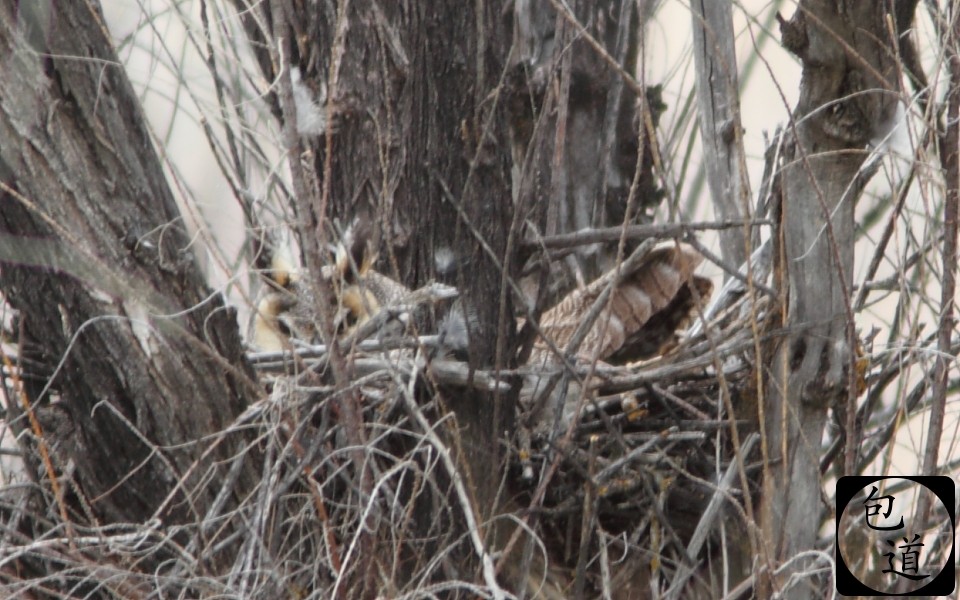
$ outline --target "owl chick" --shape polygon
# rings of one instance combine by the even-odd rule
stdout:
[[[347,336],[382,309],[396,304],[411,292],[405,286],[373,270],[376,255],[362,232],[351,226],[344,235],[336,250],[334,264],[325,266],[321,271],[321,277],[328,283],[333,293],[333,305],[328,308],[337,336]],[[301,277],[297,269],[293,268],[291,263],[276,252],[269,275],[271,288],[258,303],[250,338],[257,349],[264,351],[278,351],[288,347],[292,340],[310,344],[319,343],[318,316],[319,306],[311,285]]]
[[[303,299],[305,289],[298,272],[287,258],[276,252],[271,258],[271,268],[266,274],[267,288],[258,302],[253,318],[250,335],[251,345],[260,351],[280,351],[290,347],[290,340],[312,341],[314,326],[311,316],[302,310],[307,304]]]

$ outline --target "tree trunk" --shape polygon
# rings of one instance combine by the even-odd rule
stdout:
[[[469,361],[472,368],[505,368],[513,365],[513,304],[504,281],[516,270],[507,247],[518,247],[519,223],[515,222],[510,187],[509,149],[499,85],[509,47],[509,25],[502,2],[466,3],[450,0],[439,2],[340,3],[293,3],[279,27],[287,67],[298,67],[306,85],[318,91],[325,88],[336,114],[334,130],[301,138],[309,201],[300,203],[300,221],[308,223],[300,243],[318,251],[334,220],[346,225],[356,216],[365,216],[376,225],[372,240],[379,253],[378,270],[413,288],[438,278],[457,286],[469,328]],[[474,495],[474,509],[480,522],[491,516],[504,467],[502,440],[511,433],[515,398],[460,389],[441,393],[445,408],[457,416],[447,435],[461,471]],[[256,19],[245,21],[251,38],[270,39],[270,33],[258,29]],[[276,3],[252,9],[264,10],[262,22],[271,23],[277,18]],[[259,59],[271,80],[280,65]],[[427,528],[438,517],[425,512],[420,521]]]
[[[646,211],[661,199],[651,170],[654,160],[651,143],[637,144],[638,129],[647,140],[661,108],[657,94],[638,103],[636,82],[625,83],[623,74],[635,72],[639,44],[635,2],[576,3],[574,15],[549,1],[469,3],[446,2],[320,5],[292,2],[281,26],[285,55],[320,99],[324,90],[336,114],[333,130],[301,137],[309,200],[299,217],[308,238],[312,230],[330,236],[326,223],[365,214],[377,224],[378,269],[413,288],[437,277],[457,286],[470,324],[470,365],[475,368],[513,367],[514,299],[506,278],[517,276],[520,242],[545,234],[649,220]],[[462,452],[460,465],[475,494],[480,517],[490,516],[504,471],[503,443],[512,439],[515,400],[493,394],[440,390],[446,406],[456,414],[458,427],[451,444]],[[576,281],[588,282],[614,265],[618,243],[590,246],[566,264],[566,283],[539,296],[541,309]],[[271,40],[276,4],[255,6],[244,23],[252,41]],[[268,80],[277,78],[279,65],[263,49],[258,58]],[[586,31],[605,49],[602,57],[573,22],[575,17],[590,28]],[[538,296],[536,283],[523,289],[531,302]],[[282,102],[274,101],[274,110],[283,117]]]
[[[634,80],[650,4],[614,0],[563,3],[547,0],[527,0],[514,3],[514,43],[508,80],[515,190],[518,210],[528,214],[538,234],[553,235],[591,228],[613,227],[650,221],[650,212],[664,198],[653,170],[658,149],[652,135],[663,108],[658,87],[639,95],[640,84]],[[552,287],[541,294],[540,303],[547,306],[578,284],[589,283],[613,267],[618,255],[618,241],[579,247],[574,253],[552,264]],[[531,300],[537,296],[538,285],[532,280],[524,286]],[[625,252],[636,246],[631,241]]]
[[[201,523],[211,516],[217,494],[227,492],[218,508],[227,511],[254,487],[257,474],[247,464],[235,479],[224,479],[228,470],[245,457],[240,434],[205,435],[224,431],[260,392],[244,360],[234,312],[207,288],[191,253],[191,244],[167,184],[136,97],[106,35],[101,14],[89,3],[57,3],[55,10],[43,11],[51,4],[4,1],[0,7],[0,140],[0,187],[0,283],[6,300],[18,311],[21,356],[39,355],[54,374],[27,399],[46,427],[46,444],[59,447],[58,471],[73,463],[83,502],[101,522]],[[241,524],[220,522],[190,531],[203,548],[211,548]],[[210,551],[212,562],[224,557]]]
[[[777,266],[782,288],[788,292],[783,322],[787,334],[771,357],[762,424],[765,430],[763,496],[761,522],[767,547],[762,559],[771,570],[813,548],[823,512],[819,466],[823,429],[829,408],[850,402],[855,411],[855,390],[848,384],[852,375],[856,339],[850,301],[853,266],[854,205],[861,188],[853,182],[867,154],[866,144],[885,131],[894,117],[899,84],[886,17],[886,3],[839,3],[813,0],[801,3],[790,22],[780,21],[784,46],[802,59],[804,68],[800,97],[789,132],[793,140],[785,156],[781,227],[782,246]],[[806,559],[796,560],[774,577],[770,572],[760,575],[760,596],[767,597],[776,589],[791,598],[819,597],[820,582],[802,581],[784,589],[790,575],[807,570],[811,563]],[[897,22],[900,32],[910,24]]]
[[[742,124],[740,116],[738,67],[736,59],[731,2],[727,0],[697,0],[691,4],[693,25],[700,130],[703,149],[703,158],[715,213],[719,221],[732,221],[744,219],[750,215],[750,191],[743,146]],[[746,259],[752,231],[746,227],[720,230],[721,251],[728,268],[737,270]]]
[[[236,430],[241,413],[262,394],[241,352],[233,311],[209,291],[189,252],[190,244],[129,84],[118,65],[96,8],[88,4],[0,0],[0,290],[14,309],[17,358],[41,360],[39,384],[5,380],[34,419],[14,419],[60,507],[55,524],[27,516],[32,532],[17,526],[21,508],[0,502],[0,516],[16,550],[3,555],[1,581],[25,581],[24,590],[60,577],[51,594],[67,589],[135,597],[159,572],[180,595],[320,595],[353,599],[444,591],[448,595],[505,597],[500,582],[542,597],[716,595],[708,577],[690,582],[734,475],[729,466],[721,490],[704,484],[729,456],[725,434],[706,452],[716,397],[729,391],[704,377],[703,364],[720,362],[697,341],[698,357],[666,354],[662,363],[603,367],[581,390],[596,397],[593,407],[559,445],[555,430],[532,443],[515,422],[518,384],[507,393],[438,385],[434,357],[427,343],[395,353],[405,361],[360,376],[367,352],[336,344],[332,318],[316,303],[327,347],[318,359],[298,355],[296,376],[278,376],[272,400],[244,414],[261,429],[256,443]],[[457,286],[466,317],[469,369],[497,373],[524,361],[516,316],[534,317],[576,283],[588,282],[615,265],[637,240],[624,239],[578,247],[558,260],[533,251],[542,235],[644,222],[660,197],[656,89],[645,90],[634,78],[650,2],[519,0],[485,2],[236,1],[269,90],[269,106],[282,123],[295,194],[293,212],[307,278],[318,298],[337,285],[322,278],[329,243],[358,215],[372,222],[378,270],[414,288],[436,278]],[[756,596],[814,597],[824,584],[805,580],[823,517],[818,466],[828,409],[854,414],[853,209],[867,143],[891,123],[899,84],[892,49],[917,0],[881,3],[803,1],[790,22],[781,22],[785,46],[804,61],[802,89],[776,187],[782,195],[775,288],[783,290],[763,386],[755,393],[745,369],[731,370],[731,397],[764,396],[758,404],[764,469],[759,533],[740,547],[746,559],[758,548]],[[735,110],[723,112],[724,98],[735,98],[736,81],[711,78],[702,67],[702,104],[713,106],[703,136],[716,150],[714,199],[738,201],[718,211],[724,219],[746,214],[739,159],[724,153],[739,136]],[[731,31],[701,2],[708,36],[699,39],[698,54],[733,73]],[[162,534],[143,563],[116,545],[112,523],[129,523],[136,536]],[[547,547],[541,554],[532,540],[496,556],[518,517]],[[733,264],[741,259],[745,231],[729,231],[723,256]],[[131,561],[108,575],[86,574],[93,557]],[[647,462],[657,444],[680,461]],[[95,526],[82,547],[70,523]],[[736,578],[734,552],[715,562]],[[436,331],[431,319],[413,321],[423,334]],[[673,298],[679,313],[700,299]],[[892,36],[884,10],[895,9]],[[571,311],[571,321],[583,322],[583,310]]]

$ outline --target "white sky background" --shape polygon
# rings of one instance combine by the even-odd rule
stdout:
[[[179,195],[185,206],[197,206],[222,249],[222,259],[207,257],[205,262],[215,284],[221,287],[234,280],[245,286],[248,280],[243,266],[235,263],[242,242],[243,224],[237,204],[213,157],[199,123],[200,110],[214,125],[219,119],[208,71],[197,52],[186,40],[182,16],[170,8],[169,0],[103,0],[104,12],[112,32],[119,39],[128,40],[118,48],[136,89],[143,99],[146,112],[174,172],[180,175]],[[751,188],[754,197],[759,186],[767,133],[772,134],[778,125],[783,125],[797,99],[800,75],[799,63],[779,46],[779,30],[773,17],[777,8],[787,19],[793,13],[793,3],[750,0],[735,3],[734,12],[741,90],[741,109]],[[690,13],[685,2],[665,0],[647,32],[645,81],[649,84],[664,83],[667,110],[661,121],[661,142],[664,155],[682,157],[696,120],[683,118],[681,111],[694,91]],[[709,193],[705,182],[693,183],[700,170],[697,143],[679,204],[698,207],[697,214],[687,214],[690,219],[709,219]],[[912,462],[923,451],[923,419],[916,418],[899,435],[898,447],[903,451],[894,472],[911,473],[918,471]],[[946,444],[960,438],[956,416],[949,414],[941,461],[960,457],[960,449]],[[932,199],[917,197],[908,202],[918,228],[929,227]],[[199,1],[185,0],[175,5],[187,16],[197,40],[204,45],[199,18]],[[869,236],[858,248],[855,278],[862,278],[872,247]],[[892,305],[883,305],[872,310],[879,326],[890,323]],[[877,175],[872,188],[882,192],[896,176],[888,170]],[[261,123],[260,141],[267,146],[276,138],[275,125]],[[936,325],[929,311],[936,306],[917,311],[915,319],[924,321],[928,332]],[[230,300],[240,305],[243,328],[246,322],[246,307],[236,288],[229,288]],[[891,247],[907,244],[907,232],[900,226]],[[895,146],[909,154],[909,147],[904,148],[905,131],[901,131]],[[868,197],[861,201],[858,212],[876,201]],[[249,74],[256,74],[256,66],[251,61],[245,68]],[[670,177],[679,177],[678,164],[670,168]],[[910,379],[924,376],[916,366]],[[247,108],[251,113],[257,108],[255,99]],[[865,321],[857,324],[866,331],[871,325]],[[882,344],[887,338],[885,331],[876,340]],[[926,56],[929,64],[937,64],[935,57]],[[147,22],[145,14],[159,15]],[[929,296],[939,300],[939,290]],[[926,234],[913,231],[920,239]]]
[[[756,193],[763,170],[763,154],[767,145],[764,134],[771,134],[784,123],[797,98],[800,75],[799,62],[779,46],[779,35],[774,18],[776,4],[788,6],[779,9],[786,17],[793,12],[790,3],[750,0],[734,6],[734,26],[741,89],[745,90],[740,99],[744,131],[744,140],[752,192]],[[692,21],[686,2],[666,0],[647,30],[646,53],[646,81],[652,84],[663,82],[665,89],[664,99],[669,108],[661,121],[662,143],[685,149],[691,127],[699,127],[695,120],[681,122],[683,109],[693,94]],[[681,197],[681,206],[710,207],[709,194],[704,180],[695,191],[688,181],[685,189],[687,194],[698,191],[696,198]],[[689,170],[691,178],[699,172],[697,168]],[[757,60],[758,48],[763,60]]]

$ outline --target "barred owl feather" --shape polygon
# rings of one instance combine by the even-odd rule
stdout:
[[[709,295],[713,287],[709,280],[693,273],[704,257],[691,246],[683,243],[667,242],[657,246],[628,273],[620,273],[621,280],[587,333],[577,352],[577,358],[588,361],[596,360],[621,362],[645,358],[656,353],[666,344],[693,309],[695,299],[702,303]],[[565,349],[593,304],[618,274],[612,270],[585,287],[570,293],[554,307],[544,313],[540,321],[540,332],[561,351]],[[531,359],[532,364],[553,360],[553,351],[542,339],[535,344]]]

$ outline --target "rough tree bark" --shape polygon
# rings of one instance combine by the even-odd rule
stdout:
[[[638,130],[650,135],[660,107],[655,93],[645,113],[638,101],[636,83],[626,85],[623,74],[634,73],[640,44],[636,2],[573,3],[573,14],[559,2],[464,2],[286,3],[286,40],[272,39],[276,4],[237,2],[267,80],[274,80],[282,67],[263,49],[278,42],[310,88],[326,93],[336,115],[335,128],[324,135],[300,139],[307,151],[301,158],[313,197],[309,214],[298,215],[309,231],[334,218],[346,222],[364,213],[377,222],[381,270],[413,288],[437,276],[457,285],[471,323],[470,365],[479,368],[512,367],[514,315],[507,277],[517,277],[520,238],[648,220],[645,210],[659,201],[650,146],[637,144]],[[502,444],[512,436],[513,399],[459,391],[444,398],[457,417],[459,429],[454,437],[483,516],[488,516],[504,472]],[[567,290],[575,280],[590,281],[614,264],[618,243],[588,248],[568,263]],[[594,41],[588,42],[574,21],[585,24]],[[283,118],[282,102],[273,100],[274,112]],[[599,42],[605,57],[591,44]]]
[[[733,221],[746,218],[750,213],[750,193],[743,147],[742,124],[740,116],[738,75],[731,3],[727,0],[698,0],[691,3],[698,104],[700,108],[699,123],[704,152],[703,156],[713,206],[718,220]],[[751,232],[747,226],[720,231],[721,253],[729,268],[736,269],[746,260]]]
[[[244,361],[235,316],[206,286],[191,253],[191,244],[166,181],[137,99],[111,45],[101,14],[91,3],[28,3],[4,0],[0,5],[0,190],[0,286],[7,301],[18,311],[20,355],[40,357],[54,374],[27,399],[46,427],[46,443],[59,449],[58,471],[72,462],[84,502],[100,522],[200,523],[208,513],[226,481],[225,508],[252,489],[257,475],[248,464],[235,471],[235,480],[224,476],[242,458],[240,434],[204,440],[207,435],[225,430],[259,392]],[[193,531],[197,543],[210,548],[240,525],[218,523],[215,529]],[[210,551],[211,562],[223,558]]]
[[[760,574],[760,597],[768,597],[775,590],[791,598],[819,597],[818,584],[802,577],[784,589],[791,575],[805,570],[812,563],[807,559],[795,560],[788,567],[772,572],[800,554],[813,549],[824,509],[818,467],[823,429],[829,409],[856,400],[850,382],[856,340],[850,300],[853,266],[854,203],[861,190],[854,180],[867,154],[864,148],[893,120],[900,85],[887,18],[895,4],[892,22],[901,33],[909,27],[915,3],[849,3],[814,0],[801,2],[790,21],[780,20],[784,46],[803,61],[803,74],[800,96],[789,131],[792,137],[784,162],[780,257],[776,263],[781,286],[787,293],[783,323],[786,333],[768,364],[768,381],[761,424],[764,429],[764,476],[761,520],[767,552],[759,558],[767,571]]]
[[[654,148],[642,140],[657,117],[623,73],[635,71],[642,3],[482,2],[373,2],[237,1],[267,80],[282,81],[296,65],[308,87],[327,91],[336,124],[321,136],[286,136],[296,171],[301,244],[315,267],[332,219],[367,214],[377,223],[381,269],[412,287],[448,275],[460,290],[470,329],[470,366],[495,369],[514,366],[514,313],[504,280],[515,275],[525,220],[545,234],[636,221],[659,197],[649,172]],[[86,505],[103,521],[201,522],[215,504],[222,510],[257,484],[237,433],[207,442],[203,436],[224,430],[259,392],[243,360],[233,315],[203,284],[134,95],[112,51],[99,13],[87,3],[32,3],[0,0],[0,289],[19,313],[19,350],[57,367],[48,385],[33,387],[28,397],[63,457],[73,462]],[[767,542],[757,596],[814,597],[817,587],[785,586],[789,576],[807,565],[801,560],[774,574],[775,569],[813,546],[822,512],[817,458],[827,409],[850,400],[854,337],[850,298],[855,180],[867,142],[893,117],[898,84],[885,10],[894,7],[896,31],[906,30],[917,1],[847,3],[807,0],[783,27],[784,44],[804,62],[804,78],[784,167],[779,275],[785,296],[783,322],[788,335],[770,355],[761,423],[765,435],[762,525]],[[502,442],[511,438],[514,399],[487,393],[439,390],[443,408],[457,417],[447,434],[472,493],[478,522],[495,513],[504,466]],[[611,266],[613,246],[588,249],[567,265],[574,279],[588,280]],[[191,542],[210,548],[239,527],[218,522],[216,531],[198,528]],[[351,442],[361,497],[364,490],[362,422],[355,422]],[[376,582],[364,580],[340,592],[372,597]],[[274,114],[292,119],[290,98],[272,98]],[[470,551],[457,578],[471,579]],[[369,554],[361,574],[368,579],[377,565]]]
[[[634,81],[642,44],[642,33],[653,4],[616,1],[559,3],[553,0],[524,0],[514,3],[514,40],[508,80],[515,191],[518,207],[542,235],[553,235],[591,228],[613,227],[650,221],[649,211],[663,199],[653,172],[655,143],[651,144],[653,131],[663,107],[657,87],[639,96],[640,84]],[[578,283],[588,283],[614,266],[617,256],[618,242],[585,246],[553,265],[553,287],[540,296],[548,304]],[[525,286],[531,296],[537,293],[537,286],[532,282]]]
[[[324,135],[303,137],[302,163],[310,199],[301,205],[300,220],[309,224],[301,244],[318,245],[335,219],[345,224],[362,214],[377,224],[374,237],[380,258],[376,268],[413,288],[433,279],[444,279],[459,289],[469,328],[469,362],[473,368],[512,367],[513,306],[503,281],[515,270],[508,247],[518,246],[519,223],[515,223],[510,187],[509,149],[499,85],[510,44],[509,21],[503,2],[447,2],[287,3],[285,22],[275,24],[277,3],[252,6],[238,0],[250,38],[280,45],[286,64],[279,64],[261,52],[259,62],[270,80],[290,66],[300,68],[304,82],[319,93],[324,88],[335,113],[335,128]],[[502,441],[511,430],[514,413],[513,398],[464,390],[442,394],[445,408],[456,415],[456,426],[447,431],[463,474],[474,494],[480,523],[491,515],[504,469]],[[424,513],[420,522],[429,524],[436,516]],[[281,101],[274,110],[285,120]]]

